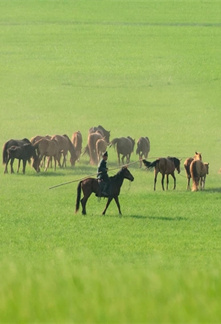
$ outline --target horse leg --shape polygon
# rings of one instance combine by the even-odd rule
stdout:
[[[188,176],[187,189],[188,191],[190,188],[190,176]]]
[[[46,172],[49,166],[50,161],[50,157],[48,155],[47,162],[46,166],[44,170]]]
[[[120,215],[122,215],[120,206],[118,196],[114,197],[114,198],[118,208],[119,214]]]
[[[19,173],[20,165],[21,160],[19,158],[18,163],[17,173]]]
[[[87,201],[91,194],[91,192],[89,195],[85,196],[81,199],[82,210],[82,214],[85,215],[86,215],[86,205]]]
[[[165,190],[164,187],[164,182],[165,174],[162,174],[162,178],[161,182],[162,186],[162,189]]]
[[[176,178],[173,172],[171,175],[173,177],[174,181],[174,189],[173,187],[174,191],[176,187]]]
[[[11,169],[11,173],[14,173],[13,166],[14,158],[11,158],[11,163],[10,161]]]
[[[142,166],[142,155],[143,154],[139,153],[139,157],[140,165],[140,169]]]
[[[102,215],[105,215],[107,209],[109,205],[113,198],[114,197],[109,197],[107,203],[103,212],[102,211]]]
[[[167,189],[168,191],[169,181],[169,175],[167,173],[166,177],[167,183]]]
[[[118,163],[120,166],[120,153],[117,153],[118,157]]]
[[[28,161],[24,160],[23,161],[23,174],[25,174],[26,162]]]
[[[155,169],[154,185],[154,192],[156,189],[157,176],[158,172],[157,173]]]

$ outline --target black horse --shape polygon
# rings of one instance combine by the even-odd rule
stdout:
[[[6,142],[3,147],[3,164],[5,164],[5,168],[4,173],[8,173],[7,167],[10,160],[12,161],[10,162],[11,168],[11,173],[14,173],[13,167],[14,159],[19,159],[17,172],[19,172],[20,165],[21,159],[23,162],[23,173],[25,173],[25,171],[27,160],[30,164],[30,160],[33,156],[33,165],[32,165],[37,172],[39,172],[38,159],[34,147],[28,139],[25,138],[21,140],[16,140],[12,139]]]
[[[79,209],[80,203],[81,201],[82,209],[82,214],[86,215],[86,204],[88,199],[92,193],[94,193],[98,196],[100,196],[101,195],[98,180],[94,178],[87,178],[87,179],[80,181],[77,188],[76,208],[75,213],[76,211],[76,214]],[[110,180],[110,195],[109,195],[107,203],[103,212],[102,215],[105,215],[107,209],[112,199],[114,199],[117,205],[119,213],[121,216],[121,211],[118,197],[120,193],[120,189],[123,183],[123,180],[126,179],[133,181],[134,179],[133,175],[130,172],[127,167],[122,167],[120,171],[115,175],[109,178]],[[83,191],[84,196],[81,200],[81,190]]]

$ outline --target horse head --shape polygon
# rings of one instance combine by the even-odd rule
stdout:
[[[196,152],[195,151],[194,159],[197,160],[202,160],[202,153]]]
[[[122,173],[124,178],[130,180],[130,181],[134,181],[134,177],[133,176],[130,172],[127,166],[123,166],[121,170],[120,169],[120,173]]]
[[[39,168],[40,163],[39,159],[37,155],[33,156],[33,161],[32,166],[38,174],[39,171],[40,173],[40,166]]]

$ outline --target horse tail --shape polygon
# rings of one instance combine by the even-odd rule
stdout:
[[[142,161],[147,168],[149,168],[151,164],[152,163],[144,159]]]
[[[192,191],[196,191],[198,190],[199,180],[199,176],[197,170],[197,164],[195,160],[191,163],[190,168],[190,172],[192,179],[193,182],[192,187]]]
[[[6,164],[7,160],[8,153],[7,152],[7,143],[9,142],[6,142],[3,147],[3,164]]]
[[[82,181],[80,181],[77,188],[77,193],[76,204],[75,213],[77,213],[79,209],[81,196],[81,187]]]
[[[114,146],[114,149],[117,144],[119,139],[118,138],[114,138],[111,142],[109,146],[109,147]]]
[[[147,160],[144,159],[142,160],[144,164],[147,168],[150,168],[154,167],[159,163],[159,159],[156,160],[152,162],[147,161]]]

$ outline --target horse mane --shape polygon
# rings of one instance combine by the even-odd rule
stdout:
[[[180,160],[178,158],[174,157],[172,157],[168,156],[167,158],[173,161],[176,168],[179,167],[180,164]]]

